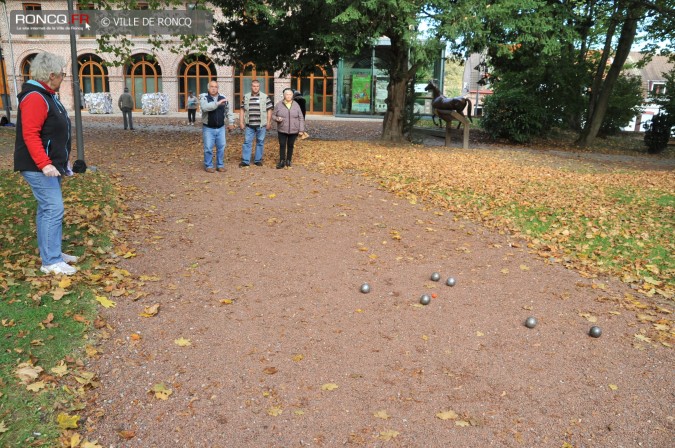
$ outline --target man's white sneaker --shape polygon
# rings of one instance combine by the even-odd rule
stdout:
[[[79,257],[70,255],[69,254],[61,253],[61,256],[64,262],[69,263],[77,263],[79,259]]]
[[[59,262],[54,264],[48,265],[43,265],[40,269],[40,271],[46,274],[52,273],[62,275],[72,275],[76,273],[77,269],[69,265],[64,262]]]

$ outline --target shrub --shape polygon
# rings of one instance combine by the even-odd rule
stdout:
[[[530,141],[532,137],[539,136],[551,128],[551,118],[545,107],[537,100],[537,96],[521,88],[497,89],[494,94],[485,99],[481,127],[493,138],[505,138],[518,143],[522,143]]]
[[[667,114],[659,113],[653,117],[651,121],[645,123],[643,126],[646,131],[645,134],[645,142],[649,153],[654,154],[662,152],[667,146],[673,126],[675,125],[674,121]]]
[[[599,136],[605,136],[616,135],[623,127],[627,126],[636,115],[641,112],[642,96],[642,82],[640,76],[622,75],[618,78],[610,97],[606,113],[599,132]]]

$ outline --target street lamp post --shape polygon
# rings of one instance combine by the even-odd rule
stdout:
[[[8,92],[9,90],[7,84],[6,74],[5,69],[4,59],[1,46],[0,49],[0,78],[2,79],[3,87],[2,101],[4,106],[5,106],[6,116],[8,123],[11,123],[11,117],[10,96]]]
[[[72,86],[73,92],[76,134],[77,156],[78,160],[85,160],[82,129],[81,104],[79,74],[75,32],[71,25],[70,30],[70,48],[71,60]],[[73,0],[68,0],[68,10],[71,18],[73,15]]]

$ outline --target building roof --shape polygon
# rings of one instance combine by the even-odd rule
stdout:
[[[673,63],[668,60],[668,57],[664,56],[653,56],[652,60],[644,67],[640,70],[643,81],[665,81],[665,73],[669,72],[673,67]],[[627,62],[638,62],[642,60],[644,56],[642,53],[636,52],[630,52]]]

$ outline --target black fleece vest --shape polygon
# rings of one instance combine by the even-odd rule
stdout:
[[[225,126],[225,119],[228,114],[229,104],[227,101],[223,105],[219,106],[214,110],[208,112],[208,120],[207,127],[212,128],[219,128]],[[206,96],[207,102],[212,102],[215,100],[209,95]],[[221,95],[218,95],[216,102],[226,98]]]
[[[65,174],[71,148],[71,124],[67,112],[56,96],[49,93],[41,86],[29,82],[24,84],[22,92],[18,96],[19,103],[30,94],[39,95],[44,99],[48,107],[47,117],[40,132],[43,147],[54,165],[61,174]],[[21,108],[18,108],[14,160],[14,171],[40,171],[31,157],[23,137]]]

